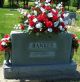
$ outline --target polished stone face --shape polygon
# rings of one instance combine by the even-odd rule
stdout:
[[[12,52],[11,56],[12,64],[15,65],[39,65],[44,64],[42,65],[47,64],[63,64],[68,63],[66,64],[70,63],[71,52],[72,40],[71,35],[67,33],[60,33],[56,34],[52,33],[43,33],[39,35],[33,34],[29,35],[26,33],[13,33],[12,35],[11,33],[12,48]]]

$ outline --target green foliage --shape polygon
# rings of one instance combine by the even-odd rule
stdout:
[[[77,8],[72,6],[69,6],[69,11],[74,12],[76,12]],[[68,10],[68,6],[65,6],[65,10]]]
[[[80,14],[76,13],[77,16],[76,16],[76,24],[77,24],[77,26],[79,26],[80,27]],[[80,33],[79,34],[80,34]],[[79,36],[80,36],[80,35]]]
[[[70,0],[70,5],[76,7],[77,7],[78,0]]]

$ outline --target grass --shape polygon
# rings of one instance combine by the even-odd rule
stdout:
[[[15,11],[17,10],[9,9],[4,9],[6,8],[2,9],[0,7],[0,33],[6,33],[4,34],[9,33],[10,33],[10,31],[14,28],[12,28],[14,25],[19,23],[20,21],[19,17],[17,17],[21,15],[17,12]]]
[[[77,18],[76,23],[80,28],[80,14],[77,13],[77,17],[75,18]]]
[[[80,65],[80,47],[79,47],[77,52],[74,53],[74,55],[73,60],[77,62],[76,63]]]
[[[3,54],[5,53],[1,52],[0,53],[0,65],[2,65],[4,59],[4,55]]]

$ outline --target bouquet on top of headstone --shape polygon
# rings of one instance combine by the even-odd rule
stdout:
[[[23,9],[19,9],[19,12],[24,15],[24,19],[25,19],[23,24],[21,24],[17,25],[13,28],[21,30],[24,32],[28,32],[31,33],[32,32],[36,33],[45,32],[53,32],[58,33],[59,32],[66,31],[67,30],[64,19],[66,16],[64,12],[63,3],[62,2],[58,4],[57,5],[52,2],[51,0],[46,0],[44,1],[40,0],[42,1],[37,0],[34,4],[36,5],[32,7],[30,11],[31,12],[27,12],[27,11]]]

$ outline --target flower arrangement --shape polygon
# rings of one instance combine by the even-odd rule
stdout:
[[[11,49],[11,45],[10,36],[7,34],[1,39],[0,44],[0,51],[6,51]]]
[[[75,49],[73,50],[77,52],[77,50],[79,46],[79,42],[78,38],[76,34],[72,34],[72,48]]]
[[[31,8],[30,12],[29,13],[27,12],[23,9],[19,9],[19,13],[20,11],[22,15],[23,14],[25,19],[23,24],[20,24],[14,27],[16,29],[22,30],[22,31],[31,33],[32,32],[36,32],[34,33],[41,32],[54,32],[56,33],[60,32],[68,30],[67,29],[65,24],[64,19],[66,15],[64,13],[63,3],[62,2],[57,5],[56,6],[55,8],[53,3],[52,5],[50,2],[52,0],[47,0],[43,2],[37,1],[35,2],[35,6]]]

